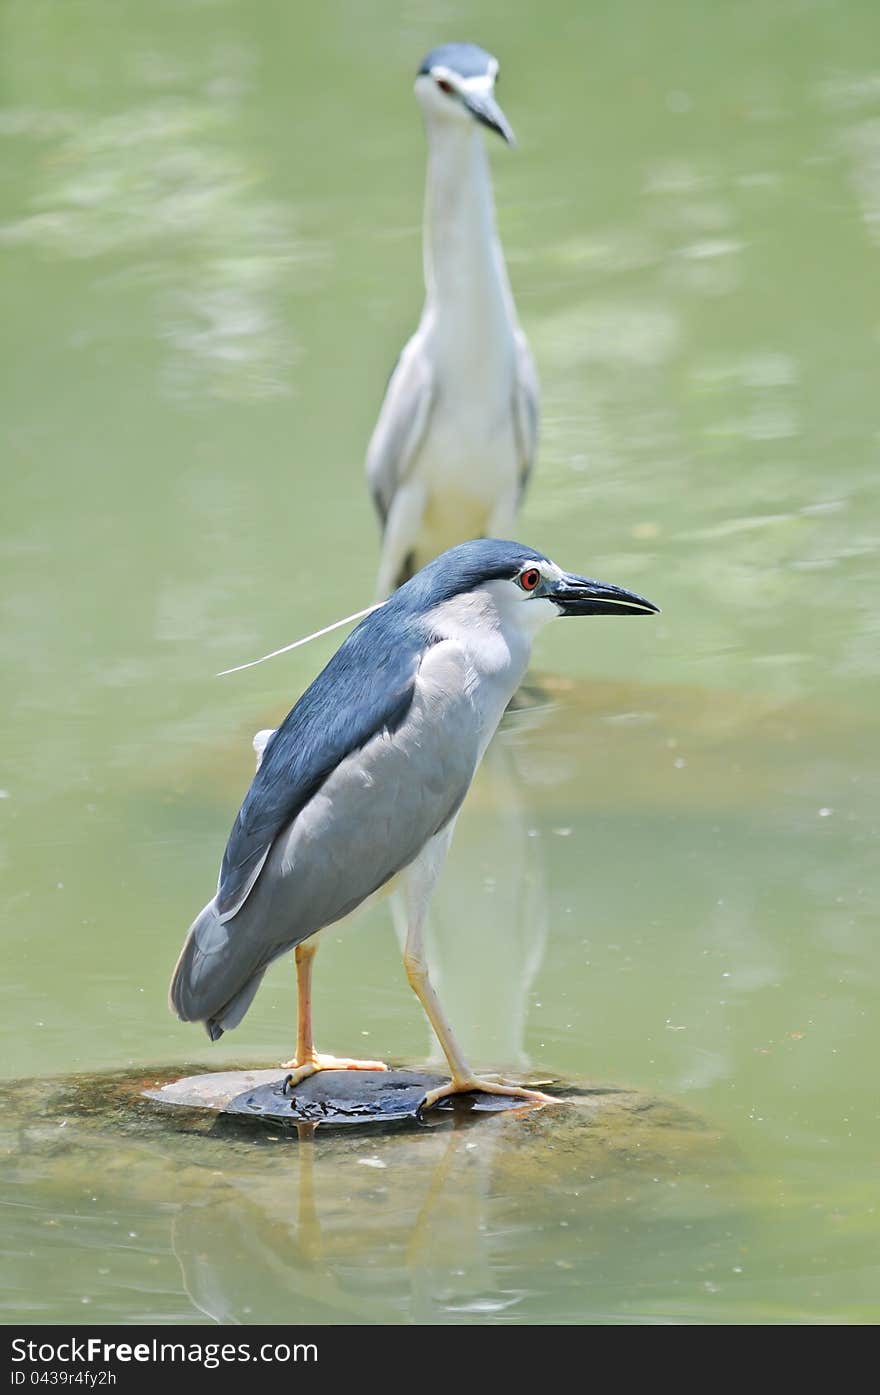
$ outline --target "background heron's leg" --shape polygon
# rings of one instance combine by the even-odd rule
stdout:
[[[384,600],[395,589],[409,553],[414,549],[417,540],[426,503],[425,492],[421,486],[410,480],[401,486],[394,497],[386,521],[382,542],[382,550],[377,585],[377,599]]]
[[[519,481],[516,482],[495,501],[490,516],[486,533],[486,537],[505,538],[513,535],[520,491]]]
[[[298,997],[297,1049],[295,1058],[283,1064],[282,1068],[291,1072],[288,1085],[294,1085],[311,1075],[323,1070],[365,1070],[384,1071],[388,1068],[385,1062],[352,1058],[340,1058],[316,1052],[314,1042],[312,1020],[311,981],[313,962],[318,947],[317,939],[313,938],[297,946],[295,951]]]
[[[487,1093],[518,1097],[535,1104],[553,1103],[553,1097],[520,1086],[479,1078],[466,1062],[430,980],[424,946],[424,929],[429,899],[444,862],[454,827],[454,822],[433,839],[408,870],[405,880],[408,915],[408,927],[404,956],[404,964],[409,982],[420,1001],[442,1048],[450,1069],[451,1077],[450,1083],[428,1092],[421,1107],[428,1108],[448,1095],[478,1090]]]

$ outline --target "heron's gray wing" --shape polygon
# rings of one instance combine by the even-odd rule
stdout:
[[[342,762],[278,839],[252,895],[234,925],[261,925],[259,936],[286,947],[343,918],[414,860],[426,844],[454,818],[469,788],[479,758],[481,729],[469,690],[469,665],[462,649],[452,641],[441,641],[428,651],[416,676],[411,704],[394,731],[382,730]]]
[[[420,328],[405,346],[391,375],[378,420],[369,444],[366,461],[366,471],[369,485],[383,530],[395,495],[411,466],[425,433],[434,397],[433,377],[427,355],[424,331]]]
[[[212,1038],[240,1022],[270,962],[320,929],[343,918],[408,865],[454,817],[466,795],[479,758],[482,729],[469,692],[470,667],[460,647],[451,641],[441,641],[428,650],[417,674],[407,711],[393,729],[379,729],[366,743],[345,756],[275,838],[251,890],[234,915],[221,920],[212,901],[191,928],[172,983],[171,1003],[185,1020],[205,1020]]]
[[[527,485],[537,452],[540,414],[540,390],[535,362],[524,333],[518,326],[515,332],[516,373],[513,404],[515,433],[518,451],[518,462],[521,499]]]
[[[424,645],[424,636],[400,626],[388,634],[387,618],[381,609],[368,616],[350,635],[266,743],[260,765],[235,820],[222,861],[217,896],[217,911],[224,920],[236,914],[255,884],[274,840],[311,798],[342,760],[378,733],[396,728],[412,702],[414,680]]]

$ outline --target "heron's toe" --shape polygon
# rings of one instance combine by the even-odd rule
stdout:
[[[328,1054],[317,1053],[303,1061],[296,1059],[282,1064],[282,1069],[290,1071],[288,1085],[294,1085],[320,1071],[344,1070],[387,1071],[388,1065],[382,1061],[351,1058],[339,1058]]]
[[[290,1072],[285,1082],[285,1088],[292,1088],[316,1072],[319,1068],[315,1063],[310,1061],[301,1063],[295,1059],[282,1064],[281,1068]]]
[[[318,1069],[327,1070],[387,1071],[389,1067],[383,1061],[354,1058],[339,1058],[329,1055],[320,1055],[317,1059],[319,1063]]]
[[[421,1111],[432,1108],[441,1100],[456,1094],[477,1092],[521,1099],[528,1105],[538,1106],[560,1102],[557,1098],[536,1090],[502,1081],[475,1076],[457,1081],[453,1079],[446,1085],[435,1088],[427,1093],[420,1107]]]

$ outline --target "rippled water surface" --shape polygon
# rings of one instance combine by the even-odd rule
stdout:
[[[5,971],[0,982],[0,1070],[9,1080],[173,1062],[278,1062],[293,1048],[293,969],[276,964],[243,1026],[216,1046],[167,1014],[165,988],[185,927],[211,891],[223,842],[252,767],[251,733],[279,718],[333,650],[330,638],[247,674],[212,676],[370,601],[378,542],[360,465],[391,362],[419,312],[423,138],[410,81],[423,51],[448,36],[471,36],[499,53],[502,98],[520,147],[492,149],[499,219],[516,295],[542,373],[542,452],[518,532],[567,566],[635,587],[664,607],[656,622],[554,626],[540,642],[526,699],[494,742],[461,819],[432,926],[443,996],[468,1048],[481,1063],[631,1088],[657,1108],[654,1132],[553,1140],[506,1119],[385,1138],[318,1139],[315,1146],[40,1119],[40,1090],[14,1091],[3,1134],[1,1318],[406,1322],[865,1322],[878,1318],[877,1103],[878,512],[877,507],[880,182],[880,16],[859,0],[532,6],[394,4],[248,5],[239,0],[14,1],[3,9],[0,211],[4,296],[2,903]],[[323,1049],[417,1061],[430,1050],[425,1023],[405,981],[386,903],[326,936],[317,967],[317,1021]]]

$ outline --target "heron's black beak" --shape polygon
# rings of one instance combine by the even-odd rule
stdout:
[[[516,144],[514,133],[502,110],[491,93],[476,91],[461,91],[460,96],[463,103],[476,120],[501,136],[511,146]]]
[[[547,598],[557,605],[562,616],[575,616],[600,614],[621,615],[654,614],[659,612],[659,607],[636,593],[617,586],[574,574],[565,574],[547,592]]]

